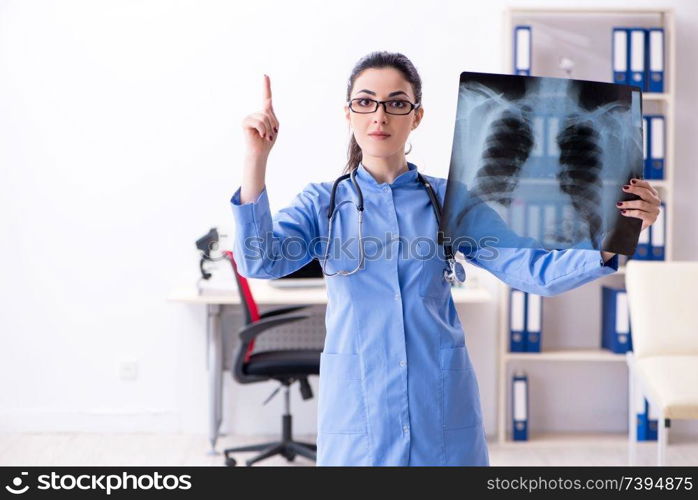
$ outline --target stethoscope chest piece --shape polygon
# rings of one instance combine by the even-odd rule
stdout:
[[[462,264],[454,259],[449,259],[449,263],[448,267],[444,271],[444,279],[453,285],[456,281],[460,283],[464,283],[466,276],[464,268]]]

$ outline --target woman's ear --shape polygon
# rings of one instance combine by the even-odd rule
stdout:
[[[412,126],[412,130],[414,130],[418,126],[422,119],[424,113],[424,109],[420,106],[415,113],[415,119]]]

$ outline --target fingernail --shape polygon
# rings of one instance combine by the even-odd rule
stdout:
[[[625,185],[624,184],[623,189],[627,189],[631,186],[628,185]]]
[[[617,202],[616,205],[618,206],[622,206],[622,202]]]
[[[274,131],[277,132],[278,132],[277,128],[275,127],[274,126]]]
[[[631,179],[631,183],[634,183],[632,184],[636,183],[636,180],[635,179]]]
[[[624,209],[620,211],[622,212],[621,213],[625,214],[626,212],[626,210]]]
[[[270,135],[269,139],[271,140],[269,141],[273,140],[273,135]]]

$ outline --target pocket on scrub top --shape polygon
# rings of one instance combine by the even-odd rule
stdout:
[[[420,294],[422,297],[447,298],[450,291],[450,284],[444,278],[444,271],[448,265],[446,260],[438,256],[434,256],[428,258],[422,259],[422,267],[420,279]]]
[[[470,362],[465,345],[460,347],[446,348],[440,350],[440,359],[442,382],[442,403],[443,425],[444,429],[452,429],[469,427],[480,424],[482,420],[479,389],[475,373]]]
[[[367,431],[365,404],[363,390],[360,361],[360,355],[351,353],[331,353],[321,352],[318,399],[318,431],[325,433],[362,433]]]

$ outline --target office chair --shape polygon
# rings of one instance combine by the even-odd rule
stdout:
[[[674,419],[698,419],[698,331],[696,327],[695,287],[698,282],[698,262],[678,261],[642,261],[630,260],[626,267],[626,285],[632,332],[633,351],[627,353],[626,358],[629,368],[629,465],[635,465],[637,441],[635,418],[637,390],[658,408],[657,451],[657,465],[665,465],[669,423]]]
[[[308,382],[308,375],[319,375],[320,354],[322,350],[271,350],[254,353],[255,340],[267,330],[281,325],[306,319],[311,316],[304,314],[288,314],[309,307],[305,305],[276,308],[260,314],[246,278],[240,275],[232,251],[223,252],[231,263],[241,297],[241,305],[245,315],[245,324],[239,331],[239,342],[234,360],[233,376],[236,381],[243,384],[277,380],[281,385],[270,398],[283,386],[285,410],[282,419],[281,440],[253,445],[224,449],[225,461],[226,466],[236,466],[236,460],[230,455],[236,452],[261,451],[258,455],[246,461],[248,466],[266,458],[279,454],[283,456],[289,461],[293,461],[297,454],[316,461],[316,444],[294,441],[292,437],[292,417],[290,413],[289,395],[290,387],[295,381],[299,382],[301,395],[304,401],[313,397],[312,389]]]

